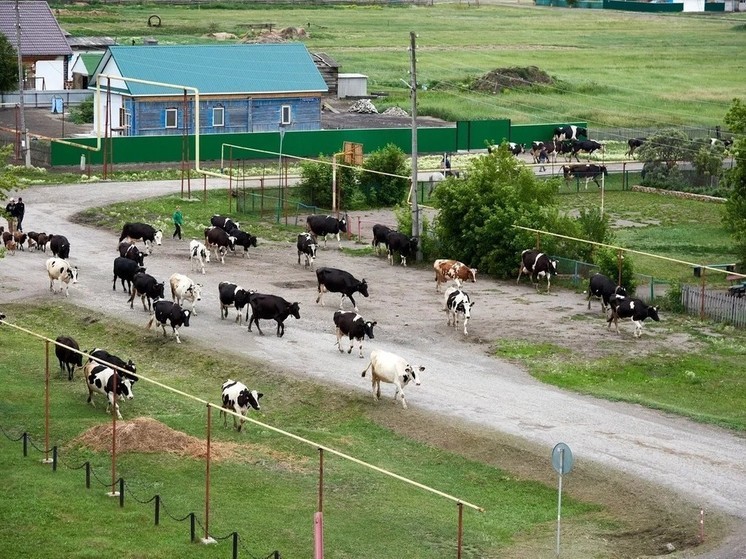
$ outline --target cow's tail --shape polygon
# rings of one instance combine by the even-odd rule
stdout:
[[[363,371],[361,376],[364,377],[366,376],[367,371],[371,368],[372,364],[372,361],[370,361],[366,368]]]

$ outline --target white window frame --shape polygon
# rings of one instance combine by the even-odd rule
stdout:
[[[217,106],[212,108],[212,127],[225,127],[225,111],[223,106]],[[220,118],[219,123],[216,117],[219,113]]]
[[[165,111],[165,129],[173,129],[178,128],[178,109],[174,108],[167,108]],[[173,114],[173,124],[169,126],[169,116]]]
[[[292,107],[289,105],[281,105],[281,118],[280,125],[288,125],[292,123]]]

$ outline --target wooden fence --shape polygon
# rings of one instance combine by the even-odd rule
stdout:
[[[681,301],[686,313],[694,315],[703,315],[711,320],[728,323],[739,328],[746,328],[746,297],[736,297],[722,291],[704,290],[699,286],[682,285]]]

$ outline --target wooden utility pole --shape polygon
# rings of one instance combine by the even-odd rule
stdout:
[[[420,240],[421,232],[417,195],[418,183],[418,167],[417,162],[418,154],[417,131],[417,90],[416,67],[416,36],[415,32],[410,32],[410,67],[411,81],[409,85],[411,97],[412,131],[411,165],[412,173],[410,192],[410,196],[412,216],[412,236],[418,240],[416,258],[417,262],[422,260],[422,248]]]
[[[17,54],[18,70],[19,92],[20,126],[22,147],[21,151],[24,161],[25,167],[31,167],[31,154],[28,133],[26,128],[25,117],[24,86],[24,75],[22,59],[21,38],[21,23],[19,5],[18,0],[15,0],[15,7]]]

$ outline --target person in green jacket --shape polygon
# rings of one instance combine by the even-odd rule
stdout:
[[[176,238],[178,236],[180,240],[182,239],[181,228],[183,224],[183,215],[180,206],[177,206],[175,211],[173,215],[173,221],[175,228],[172,238]]]

